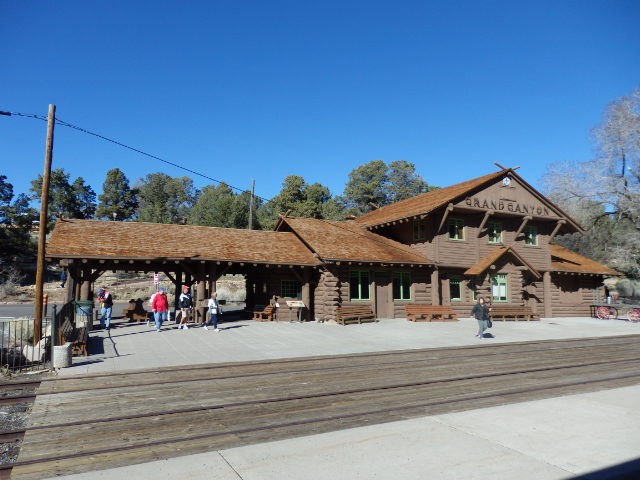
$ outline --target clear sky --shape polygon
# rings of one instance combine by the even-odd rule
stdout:
[[[588,160],[594,156],[589,130],[599,123],[606,105],[640,86],[640,2],[636,0],[519,1],[235,0],[185,1],[93,0],[70,1],[0,0],[0,110],[47,115],[48,104],[56,104],[58,118],[246,190],[256,180],[256,194],[268,199],[279,193],[285,176],[295,174],[329,187],[334,195],[342,193],[350,171],[374,159],[411,161],[429,184],[446,186],[495,171],[494,162],[521,167],[520,174],[536,187],[548,164],[568,160]],[[119,167],[133,183],[148,173],[163,172],[176,177],[186,172],[66,127],[56,126],[53,166],[85,179],[99,195],[108,169]],[[27,193],[31,180],[43,171],[47,123],[29,118],[0,116],[0,170],[14,186],[15,193]],[[200,188],[213,182],[194,176],[195,185]]]

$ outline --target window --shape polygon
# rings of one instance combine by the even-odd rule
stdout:
[[[449,239],[454,240],[464,240],[464,221],[461,219],[449,219]]]
[[[409,272],[394,272],[393,277],[393,300],[411,300],[411,280]]]
[[[492,297],[494,302],[506,302],[508,297],[507,296],[507,274],[499,274],[492,277]]]
[[[449,283],[450,295],[450,301],[462,301],[462,283],[460,279],[450,279]]]
[[[350,296],[351,300],[366,300],[370,299],[369,286],[369,271],[351,271],[350,276]]]
[[[490,222],[488,225],[488,239],[489,243],[498,244],[502,243],[502,224],[498,222]]]
[[[538,246],[538,231],[536,226],[527,226],[524,230],[524,237],[525,245],[530,246]]]
[[[301,285],[299,281],[295,280],[281,280],[281,296],[288,298],[294,298],[301,299]]]
[[[413,237],[414,241],[426,240],[426,220],[422,219],[423,220],[417,220],[417,219],[413,221]]]

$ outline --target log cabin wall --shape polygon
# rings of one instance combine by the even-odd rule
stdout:
[[[595,302],[595,292],[600,286],[599,278],[595,276],[583,275],[561,274],[555,273],[551,275],[553,288],[552,289],[552,305],[554,317],[578,317],[591,316],[590,306]]]
[[[321,270],[317,286],[314,291],[314,319],[318,321],[324,321],[335,320],[336,316],[336,309],[341,300],[340,287],[340,280],[334,271],[327,269]]]

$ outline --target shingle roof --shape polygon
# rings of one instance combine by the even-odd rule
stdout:
[[[552,271],[579,273],[584,273],[608,275],[621,275],[620,273],[594,260],[590,259],[557,244],[551,244],[552,266]]]
[[[132,222],[112,222],[89,220],[62,220],[57,222],[46,248],[46,257],[51,258],[78,258],[179,259],[217,260],[274,264],[317,265],[321,263],[312,253],[293,233],[285,232],[246,230],[186,225],[175,225]]]
[[[410,218],[414,216],[426,214],[438,208],[446,205],[456,199],[481,186],[504,176],[506,172],[511,172],[510,168],[509,170],[503,170],[467,181],[448,187],[428,192],[372,211],[356,219],[355,221],[365,226],[369,227],[401,219]]]
[[[523,265],[527,267],[538,279],[542,275],[534,268],[521,256],[513,249],[510,247],[499,247],[493,252],[481,260],[464,272],[467,275],[479,275],[486,271],[487,269],[505,254],[510,253]]]
[[[334,221],[305,218],[282,217],[282,222],[286,223],[320,258],[326,261],[342,261],[388,263],[429,264],[434,263],[410,247],[395,241],[368,231],[363,226],[352,221]]]

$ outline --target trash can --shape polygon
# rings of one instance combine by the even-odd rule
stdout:
[[[77,328],[81,328],[83,327],[90,331],[92,330],[93,318],[93,301],[89,300],[82,301],[75,301],[75,323]]]
[[[56,369],[70,367],[72,363],[72,343],[68,342],[63,345],[55,346],[53,348],[53,368]]]

